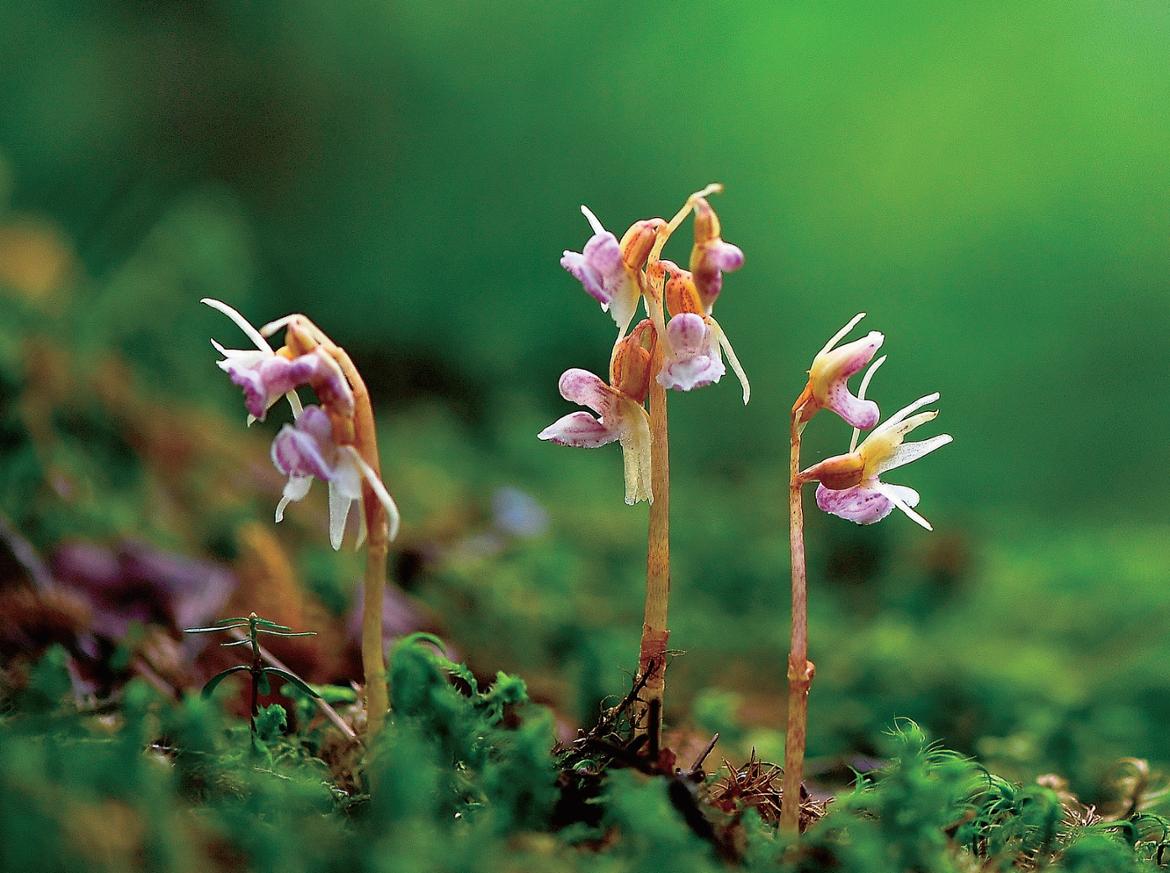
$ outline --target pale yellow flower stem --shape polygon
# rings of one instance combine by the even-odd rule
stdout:
[[[382,729],[389,706],[389,687],[385,661],[382,619],[389,544],[389,524],[386,509],[366,480],[362,483],[362,504],[367,530],[366,558],[361,649],[367,700],[366,744],[370,748]],[[375,422],[367,388],[348,354],[330,342],[326,347],[341,368],[352,390],[355,404],[354,423],[354,448],[379,479],[381,475],[376,439]]]
[[[807,735],[807,711],[809,691],[814,671],[813,664],[808,659],[807,578],[803,528],[802,483],[799,477],[803,405],[799,404],[792,414],[790,433],[790,476],[789,491],[792,613],[791,620],[791,639],[787,670],[789,685],[782,804],[780,826],[783,831],[794,834],[799,832],[801,790],[804,758]]]
[[[658,263],[664,244],[692,210],[695,199],[722,190],[722,185],[714,183],[691,195],[671,221],[660,230],[648,258],[646,273],[642,278],[646,309],[654,324],[657,337],[651,363],[648,399],[651,435],[651,478],[653,498],[649,510],[647,561],[647,582],[638,676],[646,679],[640,702],[634,710],[636,718],[640,718],[645,732],[654,731],[650,745],[651,749],[659,748],[665,686],[665,675],[669,633],[668,614],[670,583],[669,500],[669,452],[667,406],[667,391],[656,380],[662,368],[667,345],[662,292],[663,273]],[[657,711],[657,719],[651,725],[649,715]]]
[[[670,585],[669,498],[669,460],[667,406],[667,391],[657,382],[656,375],[662,365],[663,357],[662,343],[656,343],[652,361],[649,400],[653,501],[649,508],[646,597],[639,660],[639,677],[646,677],[639,711],[646,731],[654,730],[660,732],[652,737],[651,748],[659,748],[662,709],[664,698],[667,645],[669,634],[667,622]],[[652,706],[659,716],[654,724],[648,723]]]

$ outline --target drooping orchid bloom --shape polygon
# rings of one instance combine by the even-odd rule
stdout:
[[[653,325],[646,319],[620,343],[614,358],[612,385],[584,369],[574,368],[563,372],[558,385],[562,397],[592,410],[597,417],[581,410],[562,417],[539,433],[538,437],[561,445],[592,448],[619,441],[624,455],[625,500],[628,505],[641,501],[653,502],[651,479],[651,438],[649,418],[642,405],[648,389],[650,363],[654,338]]]
[[[227,349],[213,338],[212,345],[225,358],[216,364],[228,374],[232,381],[245,391],[245,404],[249,411],[248,424],[263,419],[267,410],[282,394],[286,396],[295,416],[301,412],[302,406],[295,390],[297,386],[305,383],[307,379],[292,380],[290,371],[276,361],[278,356],[265,337],[235,309],[222,301],[206,297],[200,302],[228,316],[254,344],[257,348],[244,350]],[[286,382],[293,382],[282,392],[270,397],[270,389]],[[281,358],[287,363],[289,358]]]
[[[560,262],[563,267],[581,282],[586,292],[599,302],[603,311],[609,311],[619,330],[619,335],[624,335],[635,313],[642,294],[640,272],[648,257],[659,229],[666,223],[658,218],[635,222],[626,232],[619,243],[614,234],[606,230],[592,212],[584,205],[580,208],[595,232],[580,252],[564,251]]]
[[[896,507],[925,529],[932,530],[930,523],[914,510],[920,500],[919,493],[910,487],[882,482],[881,475],[912,462],[951,442],[952,436],[945,434],[914,442],[903,442],[907,434],[938,416],[937,410],[912,414],[923,406],[937,401],[940,395],[934,393],[921,398],[900,410],[872,431],[861,444],[847,454],[827,459],[800,473],[801,481],[817,481],[816,502],[823,511],[862,525],[873,524],[885,518]]]
[[[868,364],[884,341],[883,333],[873,331],[862,338],[834,348],[866,314],[860,313],[835,334],[813,360],[806,387],[794,406],[794,411],[800,411],[800,422],[807,422],[817,410],[824,408],[833,411],[854,428],[869,429],[878,423],[880,415],[877,403],[852,395],[846,381]]]
[[[744,404],[750,400],[750,384],[726,335],[711,313],[715,296],[704,298],[698,288],[694,274],[668,261],[662,261],[661,266],[669,276],[665,288],[666,305],[671,316],[665,327],[667,342],[663,366],[657,377],[659,383],[665,388],[686,391],[716,383],[725,373],[721,349],[727,353],[728,359],[742,386]]]
[[[276,511],[276,522],[281,522],[288,503],[302,500],[307,494],[314,478],[326,481],[329,490],[330,542],[335,550],[340,549],[347,520],[353,506],[362,500],[362,483],[367,483],[387,511],[390,539],[396,538],[400,518],[398,508],[378,476],[361,457],[352,445],[340,445],[334,441],[332,423],[328,414],[319,406],[306,406],[293,425],[284,425],[273,441],[271,452],[273,463],[281,473],[289,477]],[[360,547],[366,539],[365,518],[359,508],[359,529],[356,547]]]
[[[225,358],[217,363],[243,391],[250,422],[263,419],[268,409],[283,395],[287,397],[294,414],[294,425],[285,425],[273,440],[271,454],[275,467],[289,478],[274,516],[279,523],[289,502],[303,500],[315,477],[329,484],[330,540],[334,549],[340,548],[347,519],[354,503],[361,500],[363,480],[386,509],[391,541],[396,536],[400,517],[397,507],[377,475],[352,444],[336,434],[351,434],[355,405],[354,393],[339,364],[321,346],[296,354],[287,345],[275,351],[265,337],[295,323],[299,317],[291,316],[256,329],[234,307],[208,297],[201,302],[228,316],[258,347],[254,350],[230,350],[213,340],[214,346]],[[296,390],[307,385],[314,390],[322,406],[303,407]],[[364,513],[358,513],[360,524],[357,547],[361,546],[366,537]]]
[[[706,314],[710,315],[713,306],[722,289],[722,274],[740,269],[744,263],[744,255],[741,249],[722,240],[720,223],[717,215],[705,197],[696,197],[694,201],[695,222],[694,227],[695,240],[690,259],[690,270]]]

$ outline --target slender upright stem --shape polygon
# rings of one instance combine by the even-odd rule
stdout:
[[[255,742],[256,726],[256,719],[259,709],[259,703],[258,699],[259,685],[263,675],[263,664],[259,650],[257,623],[257,616],[253,611],[248,620],[248,637],[252,654],[252,663],[250,667],[251,688],[250,725],[253,742]]]
[[[807,708],[809,691],[814,672],[813,664],[808,660],[807,577],[803,531],[802,486],[800,479],[801,411],[798,407],[793,413],[791,425],[790,483],[789,490],[792,612],[791,623],[791,640],[787,672],[789,687],[781,820],[781,830],[796,834],[799,828],[802,776],[807,734]]]
[[[389,521],[385,508],[368,483],[362,482],[362,504],[367,530],[367,557],[364,579],[361,648],[367,700],[367,744],[374,740],[382,729],[389,706],[389,693],[384,651],[383,622],[383,609],[389,542]],[[354,394],[354,447],[377,477],[381,476],[374,417],[367,388],[349,356],[334,344],[329,350],[342,369]]]
[[[664,693],[667,644],[669,635],[667,623],[670,581],[669,504],[669,459],[667,405],[667,392],[655,379],[663,363],[663,345],[662,341],[656,343],[652,358],[649,401],[653,501],[649,510],[646,598],[639,661],[639,676],[644,678],[643,704],[639,709],[644,718],[651,712],[651,701],[656,701],[657,712],[661,715]],[[657,724],[645,724],[646,730],[660,731],[660,718]],[[657,745],[660,737],[654,736],[651,745]]]
[[[256,732],[256,717],[258,714],[258,689],[260,678],[262,674],[262,669],[258,667],[254,660],[250,670],[251,686],[250,725],[251,734],[254,740]]]
[[[381,732],[389,706],[389,687],[384,655],[382,618],[388,548],[385,540],[378,546],[371,540],[368,547],[364,587],[364,607],[361,650],[366,682],[367,706],[367,742],[372,741]],[[363,501],[368,511],[369,501]]]

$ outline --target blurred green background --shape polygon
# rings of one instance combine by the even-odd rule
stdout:
[[[196,303],[204,293],[230,300],[257,322],[305,310],[356,356],[389,428],[381,447],[409,529],[433,512],[504,483],[518,484],[552,511],[556,540],[519,548],[510,567],[447,569],[485,600],[448,604],[472,652],[476,640],[512,670],[558,661],[555,631],[544,655],[526,654],[513,626],[546,605],[563,625],[617,636],[574,664],[620,685],[615,663],[637,636],[642,508],[623,507],[617,451],[577,452],[537,443],[535,432],[569,410],[555,389],[565,367],[605,368],[613,325],[556,262],[588,238],[581,202],[618,234],[634,219],[672,214],[691,190],[718,179],[725,238],[745,249],[747,266],[727,280],[718,315],[754,384],[746,410],[734,383],[671,398],[672,458],[676,479],[676,625],[682,699],[710,703],[725,670],[740,687],[778,691],[787,617],[784,488],[787,412],[815,350],[857,310],[885,336],[890,359],[870,393],[887,412],[936,389],[952,446],[894,478],[921,491],[934,536],[897,517],[869,530],[813,516],[813,645],[821,687],[822,751],[838,751],[895,714],[941,725],[949,740],[1034,764],[1070,762],[1089,748],[1156,756],[1169,653],[1165,502],[1170,402],[1165,338],[1170,319],[1170,6],[1163,2],[800,4],[78,2],[0,5],[0,146],[9,223],[55,227],[68,256],[74,343],[123,350],[163,398],[236,414],[239,400],[213,367],[207,336],[238,345],[233,328]],[[848,428],[822,417],[809,429],[807,459],[845,450]],[[447,579],[429,597],[440,606],[458,583]]]

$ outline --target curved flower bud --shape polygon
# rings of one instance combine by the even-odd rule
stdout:
[[[618,441],[623,449],[625,476],[625,500],[629,505],[642,500],[652,502],[649,419],[642,406],[616,388],[607,384],[597,376],[582,369],[574,368],[563,373],[559,382],[560,393],[565,399],[587,407],[597,414],[596,418],[585,412],[575,412],[561,418],[540,432],[538,438],[569,446],[593,448]]]
[[[937,410],[913,414],[918,409],[937,400],[940,396],[935,393],[923,397],[900,410],[874,430],[855,451],[823,461],[800,474],[801,481],[818,481],[817,504],[824,511],[861,524],[872,524],[884,518],[896,507],[927,530],[932,529],[928,521],[914,510],[920,500],[918,493],[909,487],[882,482],[879,476],[888,471],[903,466],[932,452],[954,440],[950,435],[942,434],[922,441],[906,443],[904,437],[921,425],[937,417]]]
[[[603,311],[609,311],[621,333],[625,332],[636,311],[641,295],[639,273],[649,254],[659,227],[664,223],[659,218],[637,222],[626,231],[620,244],[615,236],[604,228],[593,213],[583,205],[582,210],[594,232],[580,253],[565,250],[560,262],[563,267],[581,282],[586,292],[599,302]]]
[[[870,429],[879,421],[880,413],[877,404],[853,395],[848,389],[847,380],[866,366],[884,342],[884,334],[874,331],[861,339],[833,348],[865,315],[861,312],[835,335],[815,357],[809,372],[809,381],[795,408],[801,411],[801,421],[808,421],[818,409],[825,408],[834,412],[854,428]]]
[[[722,274],[740,269],[744,263],[744,255],[741,249],[722,240],[719,220],[714,210],[704,197],[697,197],[694,202],[695,221],[694,225],[695,241],[691,254],[690,267],[694,282],[703,304],[705,313],[709,315],[722,287]]]
[[[379,478],[352,446],[338,444],[334,441],[331,419],[320,406],[307,406],[292,425],[285,425],[274,438],[271,451],[273,463],[280,472],[289,477],[276,511],[276,522],[281,522],[288,503],[302,500],[308,493],[314,478],[327,482],[329,487],[330,537],[332,548],[340,549],[348,516],[355,503],[361,504],[363,483],[368,484],[387,511],[391,540],[396,536],[399,524],[399,513],[396,505]],[[364,518],[359,510],[359,519],[363,525],[357,544],[364,542]]]
[[[644,401],[648,393],[653,351],[658,338],[651,319],[643,319],[630,333],[618,343],[613,355],[612,384],[622,393],[639,403]]]

